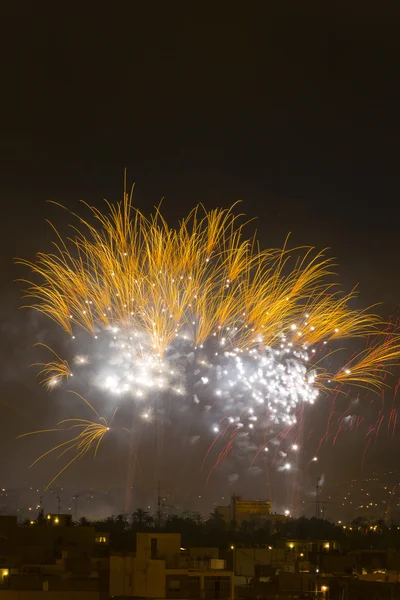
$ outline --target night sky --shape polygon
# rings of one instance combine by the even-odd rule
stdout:
[[[336,13],[285,5],[286,15],[272,3],[240,3],[240,11],[229,5],[184,6],[173,3],[120,2],[103,9],[97,4],[4,3],[1,8],[1,89],[0,186],[2,232],[0,238],[1,331],[0,400],[2,407],[0,446],[0,485],[17,487],[44,485],[56,467],[52,459],[29,472],[29,461],[46,447],[46,440],[16,441],[16,436],[35,427],[49,426],[69,410],[64,398],[52,399],[38,384],[35,370],[28,366],[39,358],[33,346],[36,341],[52,342],[63,334],[30,312],[20,311],[20,285],[13,281],[25,273],[12,263],[15,256],[33,257],[37,250],[49,250],[50,230],[44,219],[49,218],[63,229],[65,214],[45,202],[52,199],[76,210],[81,199],[100,207],[104,198],[114,201],[121,199],[124,166],[135,185],[134,205],[147,212],[163,198],[164,215],[173,223],[200,201],[208,208],[228,206],[240,198],[245,214],[254,218],[262,246],[280,246],[291,231],[291,243],[327,247],[338,260],[340,277],[347,291],[359,282],[359,307],[382,301],[381,314],[389,315],[400,302],[398,221],[400,192],[399,157],[400,123],[400,9],[376,15],[363,3],[361,14],[336,4]],[[258,497],[269,495],[264,476],[241,473],[234,487],[229,484],[229,471],[223,468],[206,489],[199,467],[205,446],[188,449],[176,444],[160,474],[152,467],[151,442],[136,483],[139,500],[154,496],[157,476],[173,502],[206,509],[234,490]],[[125,448],[118,442],[95,461],[83,460],[60,482],[70,489],[93,486],[97,489],[124,488],[126,473]],[[338,447],[322,450],[320,466],[328,486],[337,476],[345,480],[360,473],[363,440],[342,440]],[[398,445],[395,439],[378,444],[365,465],[365,470],[391,465]],[[312,490],[318,470],[303,476],[305,494]],[[167,430],[167,447],[173,432]]]

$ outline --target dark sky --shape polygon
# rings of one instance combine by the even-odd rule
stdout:
[[[341,277],[347,289],[359,282],[362,306],[382,300],[386,313],[399,303],[398,263],[400,256],[399,228],[400,52],[400,8],[379,6],[379,16],[364,2],[359,11],[337,3],[334,8],[300,8],[300,3],[251,3],[195,5],[164,2],[120,2],[102,7],[97,3],[4,2],[1,9],[1,80],[0,195],[2,210],[0,245],[2,309],[2,358],[0,398],[3,403],[0,472],[7,485],[20,485],[30,477],[26,452],[35,454],[36,446],[15,441],[15,434],[59,417],[59,409],[37,385],[29,365],[34,359],[33,343],[44,336],[40,323],[19,311],[19,288],[12,281],[22,274],[13,264],[13,257],[48,249],[46,216],[61,224],[64,216],[44,202],[52,198],[75,209],[80,198],[101,207],[102,197],[117,201],[121,196],[123,167],[127,167],[130,182],[136,182],[135,204],[148,211],[164,197],[164,213],[174,220],[202,200],[207,207],[226,206],[241,198],[244,212],[256,219],[262,245],[281,245],[289,231],[293,242],[328,247],[339,260]],[[65,479],[71,487],[86,483],[88,462]],[[211,503],[230,493],[223,478],[207,492]],[[51,462],[37,471],[39,486],[54,468]],[[176,481],[168,471],[166,487],[184,489],[186,479]],[[334,463],[327,462],[327,474],[336,472]],[[382,462],[392,451],[391,447],[379,455]],[[255,487],[262,496],[266,488]],[[93,486],[100,484],[93,473]]]

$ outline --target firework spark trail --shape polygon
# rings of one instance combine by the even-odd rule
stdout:
[[[251,467],[249,468],[253,467],[254,464],[256,460],[262,451],[267,449],[267,446],[260,446],[260,447],[257,451],[252,460],[249,466]]]
[[[390,405],[387,396],[390,386],[388,382],[388,373],[384,372],[382,375],[382,382],[383,386],[378,395],[369,398],[365,393],[362,397],[359,391],[354,402],[361,407],[367,403],[371,406],[375,413],[375,417],[371,415],[369,418],[355,414],[348,413],[348,418],[343,414],[337,415],[336,402],[338,398],[337,393],[332,399],[328,416],[325,434],[321,437],[317,446],[317,455],[323,442],[330,442],[335,445],[340,434],[354,431],[355,434],[365,434],[365,442],[363,450],[368,442],[370,434],[374,434],[374,443],[373,447],[375,448],[382,430],[382,426],[386,423],[389,432],[394,435],[397,422],[397,415],[396,398],[398,390],[400,386],[400,380],[397,380],[396,385],[392,386],[392,393]],[[389,338],[391,344],[398,332],[399,321],[397,318],[395,321],[391,318],[389,323],[383,327],[385,344]],[[374,348],[374,343],[371,337],[366,340],[366,348]],[[341,395],[345,395],[343,390],[337,390]],[[351,389],[349,389],[346,394],[350,397]],[[358,355],[355,353],[352,358]]]
[[[337,439],[339,435],[342,430],[343,426],[343,422],[341,422],[333,439],[332,445],[334,446],[336,443]]]
[[[359,427],[361,424],[365,419],[365,417],[358,417],[357,420],[356,430],[358,431]]]
[[[214,471],[223,460],[227,457],[231,450],[233,444],[237,433],[237,429],[231,433],[230,438],[227,444],[223,447],[218,456],[217,459],[214,464],[211,468],[207,477],[206,483],[208,484],[212,474]]]
[[[230,440],[219,453],[216,465],[228,455],[239,430],[244,431],[255,441],[271,427],[288,435],[296,426],[298,408],[315,402],[319,393],[342,392],[347,385],[382,390],[389,367],[397,364],[400,354],[400,341],[396,332],[371,311],[354,309],[356,290],[344,295],[335,281],[333,261],[310,248],[261,250],[255,237],[245,238],[244,226],[232,209],[216,209],[208,212],[201,206],[197,207],[173,229],[168,225],[159,208],[148,218],[131,206],[132,197],[125,193],[123,201],[114,205],[107,203],[108,213],[84,204],[95,224],[71,212],[77,224],[72,227],[72,235],[65,239],[53,228],[55,239],[52,253],[39,252],[35,261],[18,260],[32,271],[32,279],[25,280],[28,305],[44,314],[64,330],[77,345],[88,338],[95,349],[87,358],[79,346],[72,373],[68,361],[54,353],[56,360],[41,365],[45,383],[51,387],[69,377],[102,388],[115,403],[119,398],[129,399],[138,411],[138,419],[150,420],[159,414],[157,395],[186,399],[189,386],[199,386],[199,410],[211,401],[215,424],[227,417],[235,428]],[[87,431],[86,441],[79,439],[74,460],[93,447],[96,452],[104,436],[91,437]],[[337,347],[352,338],[367,338],[367,347],[356,354]],[[217,435],[207,454],[224,438],[214,426],[210,427]],[[328,369],[334,358],[340,368]]]
[[[95,459],[101,442],[106,434],[110,429],[113,423],[117,410],[115,409],[110,422],[99,416],[97,412],[86,399],[82,398],[98,417],[98,421],[94,421],[80,418],[71,418],[62,420],[57,424],[59,428],[54,428],[34,431],[20,435],[20,438],[43,433],[65,431],[73,433],[73,437],[51,448],[38,457],[31,465],[31,468],[50,454],[62,449],[58,457],[60,458],[72,450],[76,452],[75,456],[57,473],[47,485],[47,490],[57,478],[74,462],[92,450]]]
[[[203,459],[202,465],[201,466],[201,470],[203,469],[206,463],[208,457],[212,449],[220,438],[223,438],[227,432],[230,426],[229,422],[225,428],[225,429],[219,432],[217,437],[213,440],[208,449]]]
[[[382,414],[379,419],[378,424],[376,430],[375,440],[374,447],[376,447],[376,445],[378,438],[380,429],[384,419],[385,419],[385,415],[383,414]]]
[[[67,361],[63,359],[52,349],[47,344],[39,343],[35,346],[41,346],[47,349],[53,354],[56,360],[46,363],[35,363],[34,366],[40,366],[42,368],[38,375],[43,377],[41,382],[46,388],[50,389],[59,384],[63,378],[67,378],[72,376],[71,369]]]

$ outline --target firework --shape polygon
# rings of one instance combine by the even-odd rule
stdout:
[[[384,385],[387,369],[398,361],[400,349],[399,337],[383,335],[386,326],[374,312],[354,308],[356,291],[345,295],[335,281],[333,261],[310,248],[261,250],[255,238],[245,237],[245,225],[231,208],[208,211],[199,205],[174,229],[167,224],[159,208],[149,219],[131,206],[131,198],[126,193],[122,202],[115,205],[107,204],[107,213],[86,205],[92,216],[87,220],[73,213],[72,237],[65,239],[55,231],[54,252],[38,253],[35,261],[19,260],[33,272],[26,286],[27,305],[46,315],[71,337],[78,350],[69,362],[54,352],[55,360],[41,365],[45,383],[49,388],[71,377],[95,385],[114,399],[130,400],[139,420],[150,422],[161,412],[160,401],[166,395],[192,401],[201,408],[212,397],[211,431],[230,448],[238,432],[261,433],[265,445],[265,431],[272,425],[293,426],[302,407],[315,402],[319,393],[356,386],[378,389]],[[68,448],[76,452],[74,460],[100,444],[107,429],[106,425],[90,426],[79,420],[73,427],[81,427],[82,431]],[[364,351],[350,359],[346,350],[348,339],[363,337],[373,340]]]
[[[78,459],[82,458],[86,454],[92,451],[95,457],[105,434],[111,429],[117,409],[115,409],[112,417],[109,423],[103,416],[102,418],[88,401],[80,395],[73,392],[82,399],[87,406],[94,412],[97,418],[97,421],[78,418],[71,418],[63,420],[57,423],[57,428],[33,431],[20,436],[18,438],[45,433],[56,432],[66,432],[73,435],[65,441],[56,445],[38,457],[31,465],[32,467],[44,458],[50,454],[60,451],[58,458],[63,456],[72,451],[74,455],[53,478],[47,485],[47,488],[71,465]]]
[[[41,383],[49,389],[53,388],[61,382],[63,378],[67,378],[72,376],[71,369],[67,361],[61,358],[55,351],[44,344],[35,344],[38,346],[42,346],[48,349],[52,353],[56,360],[45,363],[35,363],[35,366],[41,366],[42,368],[38,375],[42,378]]]

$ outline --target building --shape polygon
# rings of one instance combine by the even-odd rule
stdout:
[[[70,515],[53,515],[49,514],[39,523],[33,521],[27,526],[18,525],[16,517],[0,516],[0,598],[6,599],[15,597],[21,591],[27,599],[27,594],[35,594],[45,591],[49,598],[55,594],[68,593],[68,598],[79,598],[81,593],[94,600],[107,593],[109,582],[108,534],[97,532],[93,526],[73,527]]]
[[[136,538],[136,554],[112,555],[110,559],[110,596],[119,597],[158,598],[196,598],[208,600],[233,598],[234,580],[233,572],[225,569],[225,562],[219,559],[206,554],[192,556],[185,550],[181,548],[181,534],[169,533],[137,533]]]
[[[73,525],[72,524],[72,516],[69,514],[56,514],[48,513],[46,516],[46,524],[52,526],[50,525],[55,525],[64,527]],[[31,524],[35,523],[31,520]]]
[[[286,516],[273,514],[271,511],[271,503],[266,500],[244,500],[239,496],[233,495],[231,498],[230,504],[226,506],[217,506],[216,509],[224,519],[226,523],[236,522],[239,526],[242,521],[261,518],[266,519],[271,521],[288,518]]]
[[[234,571],[236,576],[240,577],[244,577],[247,583],[255,577],[263,576],[267,576],[270,570],[278,568],[286,563],[287,555],[285,549],[276,549],[271,547],[263,548],[246,548],[239,547],[232,548]]]
[[[306,555],[315,554],[325,554],[331,552],[338,552],[340,548],[338,542],[334,540],[303,539],[285,539],[278,542],[278,547],[284,547],[286,551],[300,554],[302,553]]]

